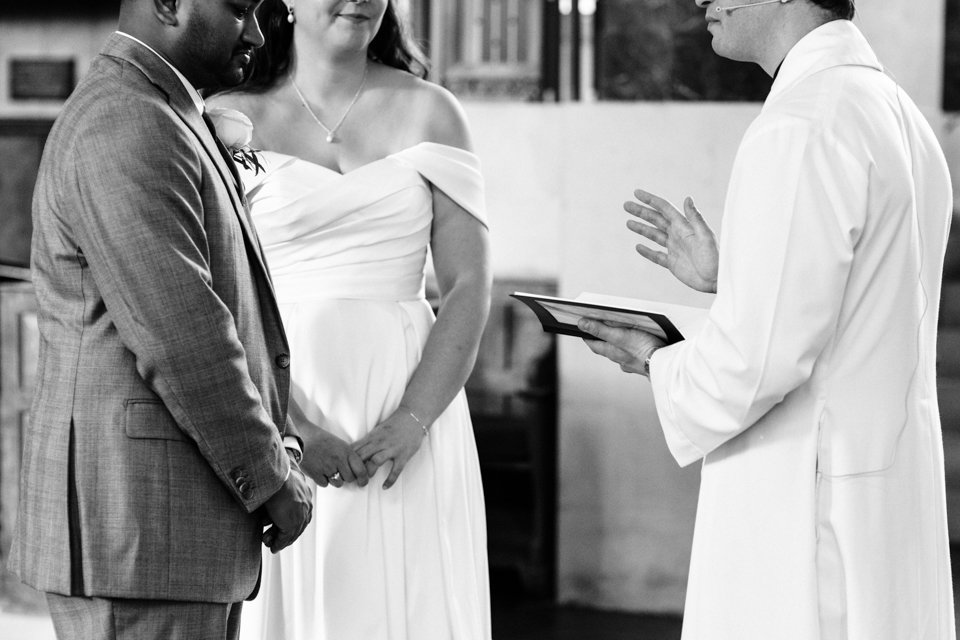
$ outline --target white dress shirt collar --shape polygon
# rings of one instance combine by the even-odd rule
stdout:
[[[199,112],[202,115],[205,109],[205,104],[199,93],[180,71],[154,49],[145,43],[133,36],[118,30],[114,33],[134,41],[147,49],[159,58],[173,71],[183,84]]]

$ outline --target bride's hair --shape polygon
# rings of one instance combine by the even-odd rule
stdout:
[[[264,45],[255,51],[248,75],[242,84],[234,88],[235,91],[259,93],[267,91],[276,86],[291,70],[294,62],[293,33],[295,25],[288,22],[289,11],[283,0],[264,0],[256,13],[265,41]],[[408,72],[422,78],[426,78],[429,70],[429,63],[424,53],[411,37],[396,8],[396,0],[389,0],[380,28],[368,48],[368,57],[383,64]]]

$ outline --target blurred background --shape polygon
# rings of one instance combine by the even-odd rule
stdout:
[[[722,232],[721,207],[738,140],[760,108],[771,82],[757,67],[721,60],[713,54],[701,11],[692,0],[398,0],[434,65],[430,78],[452,90],[464,105],[486,176],[495,281],[493,308],[476,370],[468,385],[486,490],[496,638],[678,638],[699,478],[699,468],[679,469],[664,447],[648,385],[589,353],[581,341],[544,335],[533,315],[506,296],[516,289],[573,296],[585,291],[704,305],[710,300],[683,287],[636,256],[621,206],[639,186],[677,202],[691,194],[710,223]],[[36,369],[37,331],[28,271],[31,192],[46,135],[63,102],[115,26],[118,0],[4,2],[0,16],[0,563],[9,547],[16,510],[20,444]],[[960,0],[859,0],[857,21],[888,69],[924,111],[939,136],[955,176],[960,174]],[[944,276],[939,353],[940,399],[945,444],[952,540],[960,543],[960,225],[955,224]],[[6,576],[0,577],[0,629],[7,640],[50,633],[38,597]]]

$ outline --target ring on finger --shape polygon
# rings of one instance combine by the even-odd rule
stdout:
[[[328,480],[332,482],[342,481],[342,477],[340,472],[339,470],[335,472],[335,473],[328,477]]]

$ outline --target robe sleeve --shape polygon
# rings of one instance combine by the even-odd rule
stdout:
[[[800,117],[788,121],[758,122],[747,134],[736,159],[725,206],[717,294],[704,329],[691,339],[656,351],[651,361],[651,379],[655,402],[669,449],[681,467],[694,462],[747,429],[810,377],[815,361],[828,343],[838,322],[853,255],[865,219],[868,170],[831,136]]]

